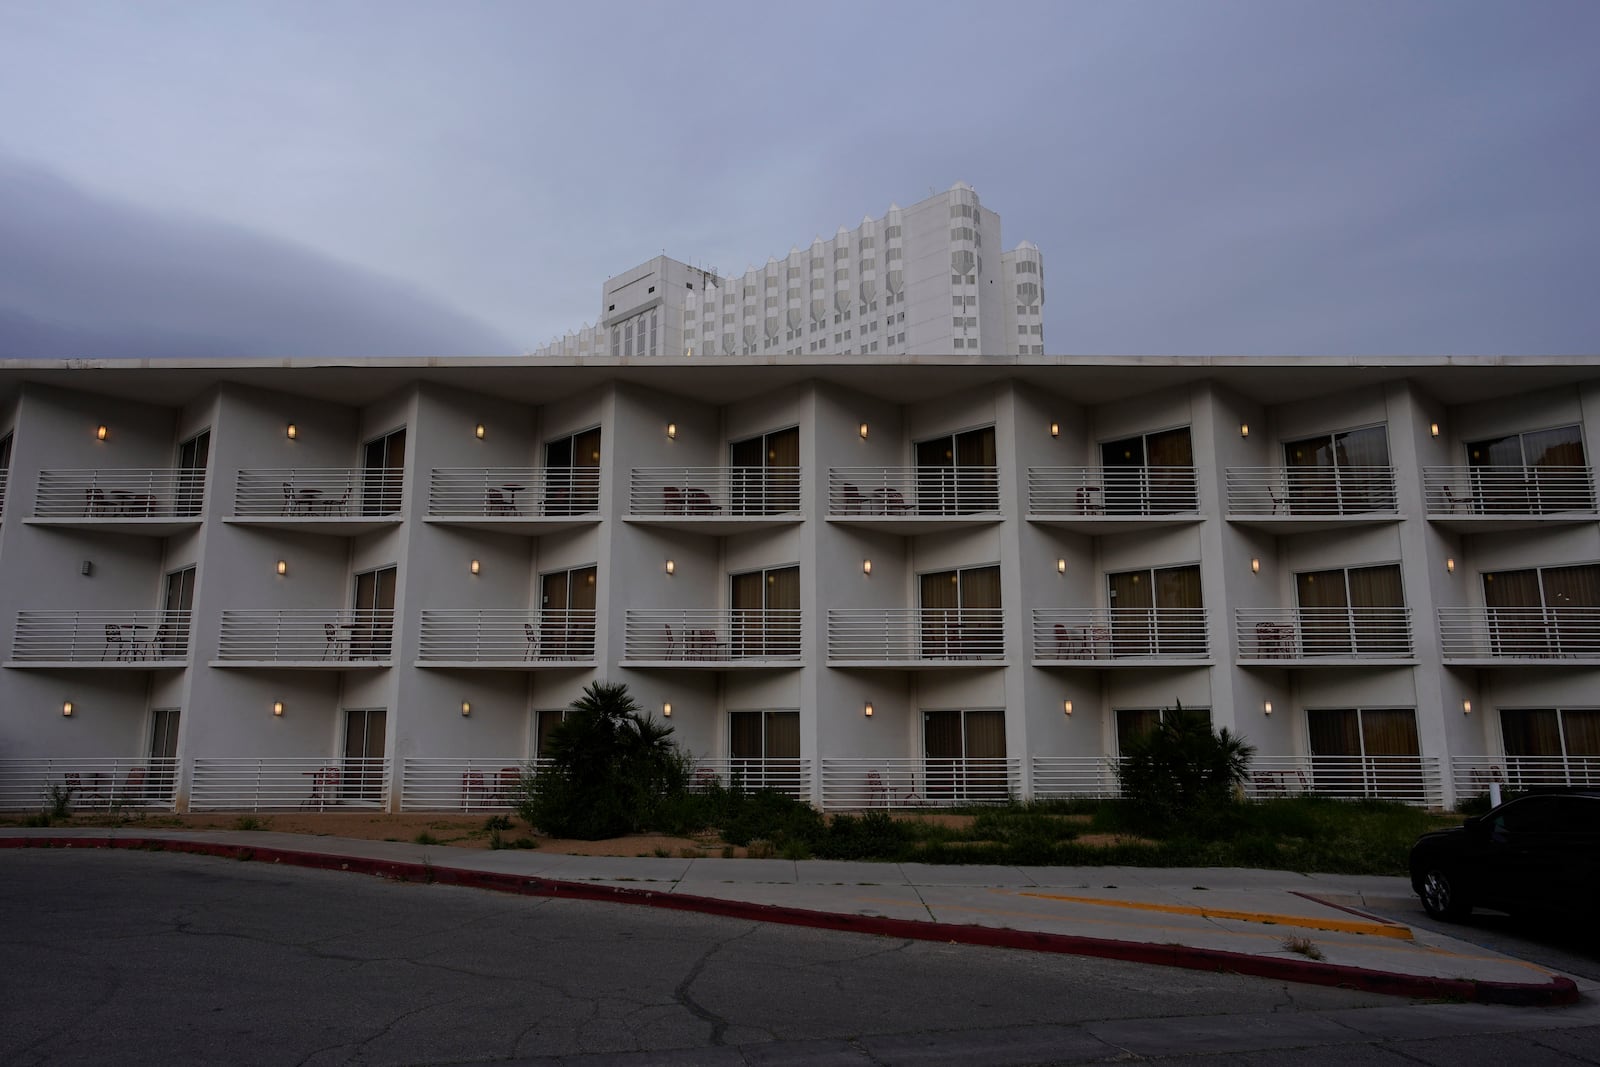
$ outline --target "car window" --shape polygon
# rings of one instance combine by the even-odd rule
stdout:
[[[1506,833],[1528,833],[1549,832],[1557,828],[1560,822],[1556,797],[1526,797],[1506,805],[1492,820],[1493,831],[1497,834]]]
[[[1585,833],[1600,833],[1600,798],[1578,797],[1561,798],[1560,821],[1564,832]]]

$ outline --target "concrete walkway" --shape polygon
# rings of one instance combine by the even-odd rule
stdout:
[[[1390,915],[1420,911],[1406,878],[1300,874],[1252,869],[1189,868],[948,866],[817,860],[586,857],[527,850],[481,850],[267,832],[127,829],[26,829],[0,828],[0,847],[107,847],[167,849],[534,895],[610,901],[882,935],[1068,953],[1358,988],[1406,996],[1530,1004],[1570,1004],[1591,990],[1556,972],[1446,936],[1385,919],[1367,910],[1375,903]]]

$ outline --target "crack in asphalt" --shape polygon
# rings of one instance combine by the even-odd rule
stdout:
[[[725,946],[749,936],[759,928],[759,924],[751,924],[742,932],[713,942],[694,963],[690,971],[673,991],[674,1000],[696,1017],[712,1024],[710,1044],[714,1046],[724,1046],[724,1036],[730,1024],[728,1020],[704,1007],[690,995],[689,990],[714,955]]]

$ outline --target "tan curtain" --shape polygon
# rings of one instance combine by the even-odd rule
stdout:
[[[1540,584],[1538,572],[1533,570],[1491,572],[1483,574],[1483,586],[1486,605],[1492,608],[1502,607],[1515,608],[1521,607],[1534,608],[1541,606]]]
[[[966,608],[997,609],[1001,608],[1000,571],[998,566],[965,570],[961,572],[960,581],[961,606]]]
[[[1155,729],[1159,721],[1160,713],[1154,709],[1119,709],[1115,711],[1117,732],[1118,751],[1123,752],[1135,741],[1147,735]]]
[[[1111,653],[1113,657],[1147,655],[1152,652],[1154,618],[1150,610],[1154,605],[1153,584],[1150,571],[1134,571],[1108,575],[1113,610],[1111,614]]]
[[[1527,465],[1534,467],[1569,467],[1585,465],[1584,453],[1580,426],[1574,425],[1552,429],[1532,432],[1522,435],[1523,453]]]
[[[1335,455],[1339,467],[1360,466],[1389,466],[1386,429],[1380,426],[1351,431],[1335,435]]]
[[[1600,565],[1589,565],[1549,568],[1541,571],[1541,582],[1543,589],[1545,606],[1552,608],[1600,607]]]
[[[768,712],[766,716],[765,756],[770,759],[799,759],[801,750],[800,733],[800,717],[798,712]]]
[[[768,581],[766,601],[766,608],[778,610],[798,610],[800,606],[799,567],[787,567],[766,572]]]
[[[1189,427],[1184,427],[1148,435],[1145,440],[1147,465],[1151,467],[1185,467],[1194,465],[1190,432]]]
[[[800,460],[798,427],[768,434],[765,461],[767,468],[780,468],[768,474],[768,503],[770,510],[779,512],[796,510],[799,506],[799,481],[798,468]]]
[[[1566,754],[1571,757],[1600,757],[1600,710],[1568,710],[1562,712],[1562,723],[1564,730]]]
[[[1388,565],[1376,567],[1353,568],[1348,573],[1350,603],[1352,608],[1352,624],[1358,653],[1392,654],[1406,651],[1408,640],[1403,609],[1404,603],[1399,566]]]
[[[736,712],[730,714],[730,755],[735,759],[760,759],[763,755],[763,733],[762,712]]]
[[[923,656],[942,657],[949,654],[952,635],[960,602],[959,575],[954,571],[926,573],[920,576],[921,635]]]
[[[1507,756],[1562,756],[1561,728],[1558,712],[1553,709],[1501,709],[1500,716],[1504,751]]]
[[[1200,571],[1197,565],[1162,569],[1155,572],[1156,588],[1155,605],[1162,608],[1203,608]]]
[[[960,596],[957,571],[943,571],[923,574],[920,578],[921,605],[924,610],[933,609],[954,609],[960,605]]]
[[[1312,756],[1359,756],[1361,752],[1361,740],[1358,713],[1352,709],[1315,709],[1307,711],[1308,729]]]
[[[1158,569],[1154,575],[1157,608],[1170,609],[1164,614],[1158,614],[1157,637],[1161,651],[1179,655],[1199,655],[1204,651],[1205,639],[1203,619],[1198,609],[1203,608],[1200,572],[1197,566]]]
[[[1414,712],[1408,709],[1375,709],[1360,712],[1363,740],[1366,754],[1370,756],[1415,756],[1420,754],[1420,750]]]
[[[770,613],[766,618],[767,624],[766,641],[768,654],[793,655],[799,652],[799,621],[797,613],[800,606],[799,567],[789,567],[768,571],[766,577],[766,607]]]
[[[1396,564],[1374,567],[1352,568],[1349,572],[1349,602],[1352,607],[1363,608],[1388,607],[1404,607],[1400,568]]]
[[[1348,606],[1343,572],[1338,570],[1306,572],[1296,575],[1298,603],[1301,608],[1342,608]]]
[[[955,435],[956,462],[959,467],[995,467],[997,460],[995,433],[992,426]]]
[[[1004,712],[996,710],[968,711],[965,715],[965,749],[967,757],[978,759],[1000,759],[1006,756],[1005,727]]]

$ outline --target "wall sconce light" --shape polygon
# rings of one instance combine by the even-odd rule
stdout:
[[[1064,575],[1067,568],[1067,564],[1065,558],[1058,558],[1055,565],[1056,570],[1059,575]]]
[[[1456,568],[1456,564],[1454,558],[1448,558],[1446,561],[1446,569],[1448,573],[1453,574]]]
[[[677,428],[675,422],[668,422],[666,429],[666,436],[670,439],[675,440],[677,436]]]
[[[93,569],[93,564],[91,560],[83,560],[80,565],[80,574],[87,576],[92,575]]]
[[[1069,699],[1063,701],[1062,708],[1065,716],[1070,717],[1073,713],[1073,701]]]
[[[670,718],[672,714],[672,704],[669,702],[663,702],[662,709],[663,717]]]
[[[102,424],[97,426],[96,435],[97,440],[104,441],[108,438],[108,429],[106,425]]]
[[[862,563],[862,570],[864,575],[870,576],[872,572],[872,562],[870,558],[865,558]]]
[[[1462,708],[1463,714],[1470,715],[1472,708],[1472,703],[1470,699],[1464,699],[1462,702]]]
[[[280,576],[286,575],[287,569],[287,564],[286,560],[281,559],[276,562],[276,573]]]
[[[1249,426],[1245,423],[1240,423],[1239,431],[1241,438],[1248,438],[1249,434]]]
[[[1270,716],[1273,711],[1272,701],[1268,700],[1263,702],[1263,711],[1264,715]]]
[[[480,574],[481,566],[479,559],[473,559],[470,563],[469,568],[471,574],[476,575]]]
[[[1436,439],[1440,433],[1440,428],[1438,422],[1432,422],[1430,425],[1430,435]]]
[[[62,702],[61,712],[64,717],[69,717],[73,714],[74,706],[70,700]]]
[[[474,432],[477,439],[481,440],[485,438],[486,428],[483,423],[478,423],[475,427]]]
[[[860,423],[858,432],[861,439],[866,440],[869,435],[869,427],[867,422]]]
[[[272,713],[274,717],[282,717],[284,713],[284,703],[281,701],[274,701],[271,707]]]
[[[286,425],[286,437],[290,440],[296,440],[298,436],[298,429],[295,423],[291,422]]]
[[[1051,422],[1049,428],[1051,438],[1058,438],[1060,433],[1059,422]]]
[[[471,705],[469,701],[462,700],[460,707],[461,713],[463,717],[469,716],[471,711]]]
[[[1259,558],[1252,558],[1250,562],[1250,568],[1253,574],[1258,574],[1261,566]]]
[[[669,576],[675,574],[675,561],[671,559],[667,559],[664,566],[665,572]]]
[[[871,718],[874,713],[874,707],[871,701],[866,701],[863,710],[864,717]]]

